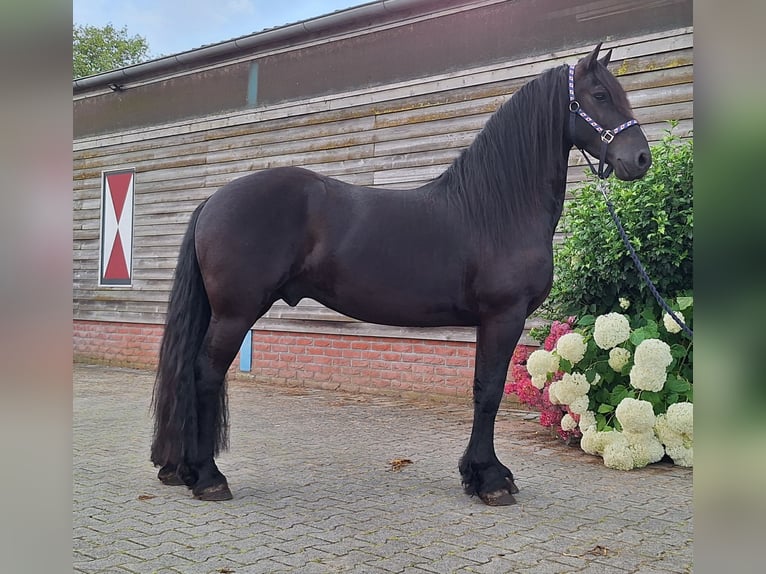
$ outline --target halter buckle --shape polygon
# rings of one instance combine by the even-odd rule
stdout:
[[[569,103],[569,110],[574,113],[580,110],[580,105],[578,101],[574,100]]]
[[[608,144],[612,142],[614,138],[614,133],[610,130],[604,130],[601,134],[601,139],[604,143]]]

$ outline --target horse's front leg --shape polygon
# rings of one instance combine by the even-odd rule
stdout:
[[[473,388],[474,406],[473,428],[468,446],[458,465],[466,494],[477,494],[487,505],[510,505],[516,502],[513,496],[518,490],[514,482],[513,475],[497,458],[494,448],[494,428],[496,416],[502,397],[511,356],[523,330],[525,316],[524,312],[506,314],[483,321],[477,332],[476,363]]]

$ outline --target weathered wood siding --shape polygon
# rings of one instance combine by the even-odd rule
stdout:
[[[492,113],[523,84],[547,68],[565,62],[573,62],[591,46],[581,48],[369,89],[94,137],[74,141],[74,319],[150,323],[162,323],[180,241],[193,207],[226,182],[255,170],[278,166],[302,166],[355,184],[384,187],[414,187],[440,174],[474,137]],[[636,117],[651,141],[659,140],[671,119],[679,122],[677,133],[687,138],[693,131],[693,33],[691,27],[607,43],[614,51],[612,68],[628,92]],[[102,171],[131,167],[136,169],[133,286],[127,289],[98,287],[100,180]],[[265,329],[473,340],[473,329],[404,329],[363,324],[339,315],[310,300],[291,308],[279,302],[257,326]],[[573,153],[570,157],[569,186],[574,186],[584,178],[583,159]]]

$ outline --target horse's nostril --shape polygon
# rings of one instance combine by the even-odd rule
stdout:
[[[637,159],[637,165],[641,168],[649,167],[648,166],[650,163],[650,155],[643,151],[638,154]]]

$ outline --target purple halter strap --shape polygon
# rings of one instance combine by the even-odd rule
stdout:
[[[638,124],[637,120],[631,119],[611,130],[605,129],[589,116],[580,106],[579,102],[575,99],[574,80],[575,66],[569,64],[568,81],[569,101],[570,121],[570,137],[573,138],[575,127],[575,118],[577,114],[583,119],[601,135],[602,144],[598,170],[594,167],[588,158],[583,149],[578,147],[585,157],[594,174],[603,179],[608,178],[612,171],[612,166],[607,166],[604,170],[606,152],[608,144],[612,142],[615,136],[619,133],[630,127]]]

